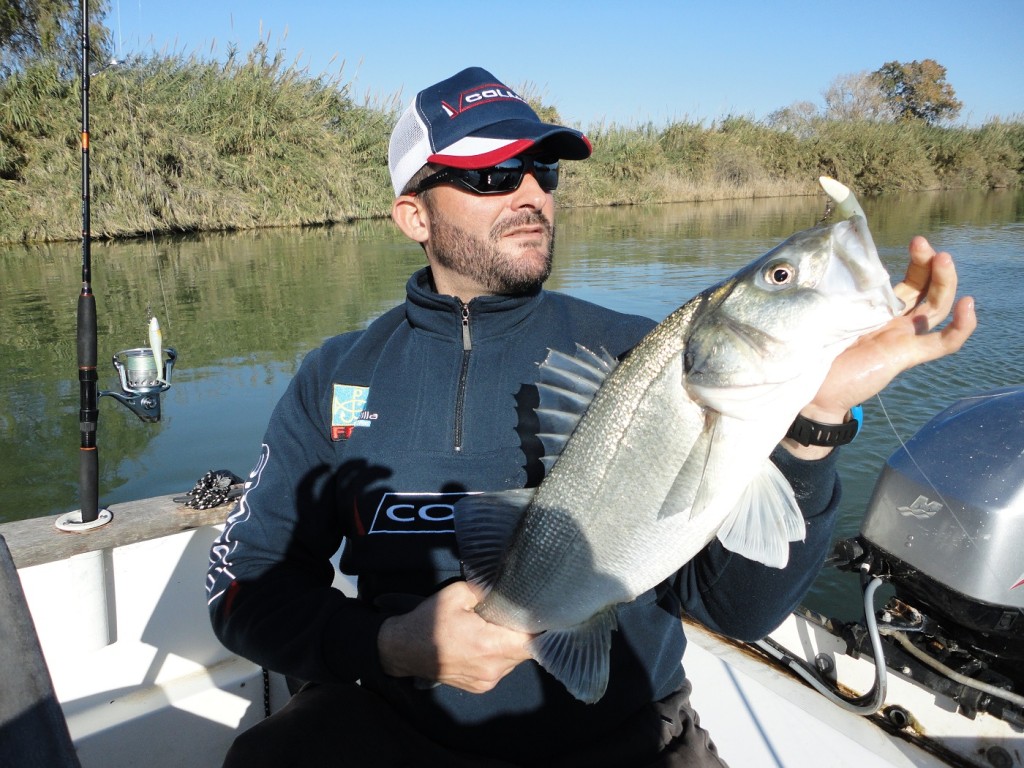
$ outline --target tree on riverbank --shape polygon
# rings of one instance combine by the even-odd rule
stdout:
[[[42,62],[48,62],[56,66],[62,76],[69,77],[74,74],[79,58],[81,26],[81,11],[79,3],[70,3],[65,0],[1,0],[0,5],[0,76],[6,76]],[[90,28],[91,63],[99,64],[109,60],[111,47],[109,31],[102,22],[107,10],[107,0],[92,0]]]
[[[886,102],[898,119],[917,119],[932,124],[954,119],[958,116],[963,105],[956,97],[952,85],[946,81],[946,68],[931,58],[907,63],[892,61],[885,64],[873,74]]]
[[[920,120],[933,125],[953,120],[960,114],[962,102],[957,99],[952,85],[946,81],[946,69],[933,59],[904,63],[892,60],[873,72],[865,71],[836,77],[823,93],[825,104],[825,118],[836,120],[865,120],[887,122],[899,120]]]
[[[823,93],[825,104],[825,118],[830,120],[849,121],[865,120],[886,122],[895,119],[896,114],[892,104],[888,101],[879,85],[877,74],[865,71],[857,73],[838,76]]]

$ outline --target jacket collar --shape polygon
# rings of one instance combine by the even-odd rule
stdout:
[[[414,273],[407,283],[406,317],[414,328],[441,335],[462,339],[463,304],[457,297],[437,294],[432,287],[429,266]],[[502,335],[511,331],[528,318],[544,299],[545,292],[542,288],[530,293],[513,296],[482,296],[472,300],[468,306],[472,337],[477,341]]]

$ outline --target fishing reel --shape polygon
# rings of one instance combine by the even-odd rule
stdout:
[[[171,372],[177,357],[175,349],[171,348],[164,349],[147,347],[123,350],[113,355],[112,362],[119,375],[122,391],[99,391],[99,396],[110,396],[125,405],[143,421],[149,423],[159,422],[161,417],[160,394],[170,389]]]

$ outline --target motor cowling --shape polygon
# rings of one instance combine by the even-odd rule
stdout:
[[[1017,386],[962,399],[934,417],[888,459],[877,482],[861,530],[861,541],[876,566],[889,575],[899,597],[941,624],[949,634],[1018,668],[1017,662],[1024,660],[1024,386]]]

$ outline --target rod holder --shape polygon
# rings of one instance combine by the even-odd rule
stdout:
[[[164,348],[161,353],[163,359],[159,371],[154,350],[148,347],[123,350],[113,355],[112,362],[119,375],[122,391],[100,391],[99,395],[112,397],[127,407],[143,421],[151,423],[160,421],[161,416],[160,403],[160,394],[170,389],[171,372],[177,357],[176,352],[173,348]]]

